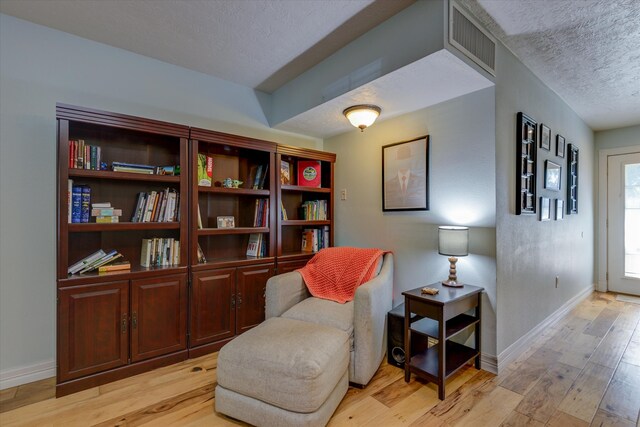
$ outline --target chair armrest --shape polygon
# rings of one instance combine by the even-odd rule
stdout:
[[[386,335],[386,314],[392,309],[393,287],[393,255],[389,253],[384,256],[383,266],[378,276],[358,288],[354,300],[354,347],[355,351],[354,376],[350,380],[358,384],[366,385],[378,368],[385,354],[387,342]]]
[[[265,318],[277,317],[299,302],[309,297],[307,288],[300,273],[294,271],[270,277],[267,282],[265,295],[266,299],[265,314]]]

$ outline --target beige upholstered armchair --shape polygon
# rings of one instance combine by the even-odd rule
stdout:
[[[350,339],[349,382],[363,386],[368,383],[382,362],[386,349],[386,314],[392,307],[393,273],[393,254],[387,253],[384,257],[379,273],[371,280],[357,288],[354,300],[343,304],[313,297],[309,293],[299,272],[291,272],[272,277],[266,284],[266,318],[277,317],[289,318],[333,327],[348,332]]]

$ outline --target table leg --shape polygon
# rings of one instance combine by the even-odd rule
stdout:
[[[439,350],[438,355],[439,359],[438,372],[439,383],[438,388],[438,396],[441,401],[445,399],[446,354],[446,341],[445,332],[446,330],[445,325],[444,314],[441,308],[439,315],[439,335],[438,348]]]
[[[481,328],[480,326],[481,322],[475,324],[475,347],[478,352],[478,354],[475,360],[475,368],[479,370],[481,367],[480,359],[481,349]],[[478,319],[481,319],[481,311],[482,291],[478,295],[478,300],[476,310],[476,315]]]
[[[405,360],[404,364],[405,374],[405,382],[409,383],[410,379],[410,370],[411,350],[410,352],[411,347],[410,338],[411,340],[410,327],[410,316],[411,312],[410,307],[410,299],[405,297],[405,307],[404,330],[404,340]]]

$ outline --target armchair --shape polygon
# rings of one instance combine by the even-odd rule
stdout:
[[[340,329],[348,333],[350,338],[349,382],[365,387],[375,373],[383,359],[386,349],[386,314],[392,307],[393,273],[393,255],[387,252],[384,256],[380,271],[373,279],[357,288],[354,300],[343,304],[313,297],[309,293],[299,272],[291,272],[272,277],[268,281],[266,287],[266,318],[281,317],[305,321]]]

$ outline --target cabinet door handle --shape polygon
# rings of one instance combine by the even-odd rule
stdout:
[[[238,293],[237,296],[237,304],[240,305],[242,304],[242,297],[241,293]]]
[[[122,334],[126,334],[127,330],[127,313],[123,313],[125,314],[122,314],[121,326],[121,330]]]
[[[232,294],[231,297],[231,307],[234,308],[235,308],[236,303],[235,294]]]
[[[132,326],[135,330],[137,327],[137,312],[134,311],[132,315]]]

